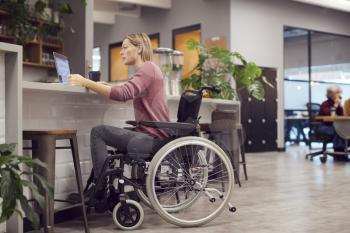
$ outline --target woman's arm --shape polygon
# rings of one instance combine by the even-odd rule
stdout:
[[[69,80],[70,84],[74,85],[81,86],[88,88],[102,96],[109,98],[110,96],[111,90],[111,86],[96,82],[93,81],[85,78],[78,74],[73,74],[69,76]]]

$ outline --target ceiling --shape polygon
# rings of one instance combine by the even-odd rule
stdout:
[[[294,1],[299,2],[307,4],[315,5],[323,7],[337,10],[346,12],[350,12],[350,0],[291,0]]]
[[[94,22],[98,23],[111,24],[115,24],[115,16],[118,15],[130,16],[135,17],[139,17],[141,12],[141,7],[151,7],[163,9],[171,9],[171,0],[94,0]]]

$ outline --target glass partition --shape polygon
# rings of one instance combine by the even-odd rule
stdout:
[[[308,133],[309,129],[308,125],[309,119],[306,106],[307,103],[315,103],[320,104],[326,100],[326,90],[329,85],[339,85],[343,90],[343,102],[350,97],[350,37],[303,29],[289,27],[285,27],[284,34],[284,83],[285,117],[285,140],[288,144],[293,142],[309,144],[308,137]]]

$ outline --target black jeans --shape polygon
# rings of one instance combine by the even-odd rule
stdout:
[[[335,131],[334,127],[331,125],[322,125],[317,129],[317,133],[318,133],[332,137],[333,137],[333,147],[335,151],[341,151],[343,152],[345,148],[345,140],[340,137]]]
[[[90,139],[91,145],[91,152],[92,160],[94,171],[94,176],[95,180],[97,180],[101,172],[104,162],[108,155],[106,146],[111,146],[117,149],[121,153],[130,153],[140,157],[143,155],[152,153],[162,142],[162,140],[153,137],[149,135],[144,133],[121,128],[110,126],[104,125],[100,125],[93,128],[92,127]]]

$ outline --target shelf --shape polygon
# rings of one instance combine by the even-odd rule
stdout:
[[[0,16],[5,16],[10,17],[11,15],[7,12],[3,10],[0,10]]]
[[[44,47],[53,48],[61,48],[64,46],[61,44],[56,44],[43,42],[42,46]]]
[[[28,42],[24,45],[27,46],[36,45],[40,45],[40,42],[38,41],[32,41]]]
[[[0,34],[0,39],[6,39],[11,40],[9,39],[13,40],[16,39],[12,36],[11,36]]]
[[[34,67],[41,68],[55,69],[55,66],[42,64],[38,63],[30,62],[23,61],[23,65],[28,66]]]

